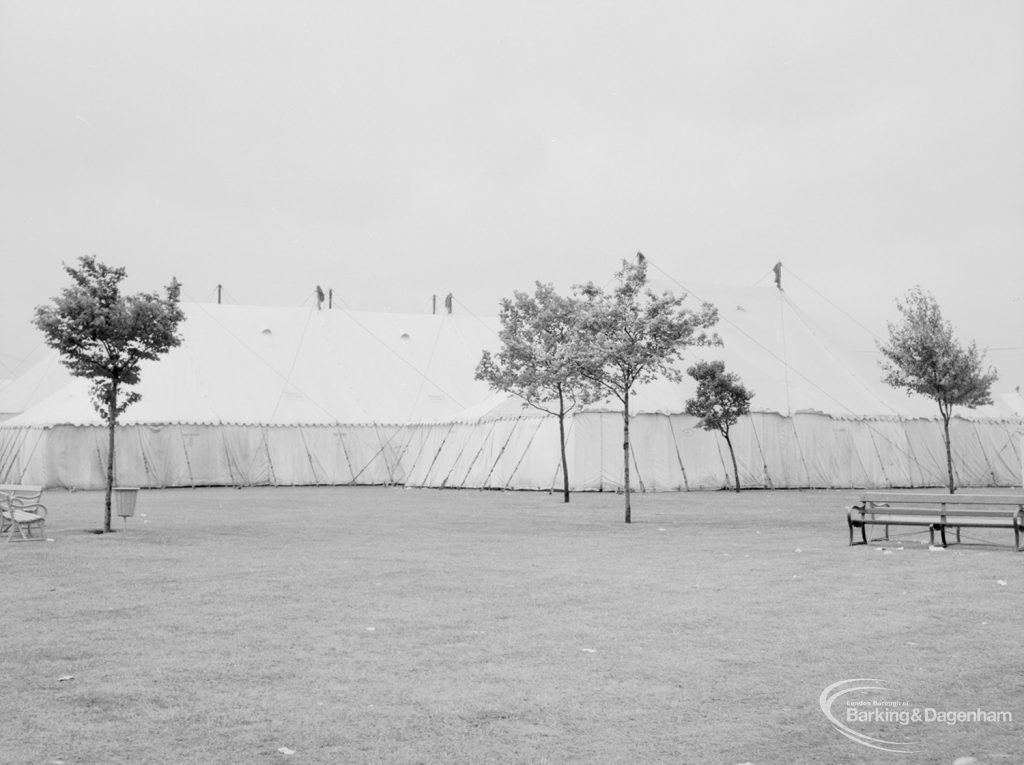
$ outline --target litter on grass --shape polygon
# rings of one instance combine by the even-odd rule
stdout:
[[[278,752],[286,756],[289,756],[295,754],[295,750],[293,750],[287,747],[279,747]]]
[[[74,679],[74,675],[66,675],[58,678],[58,682],[63,682],[70,681]]]
[[[1007,581],[1003,580],[997,580],[997,583],[1002,586],[1006,586],[1007,585]]]

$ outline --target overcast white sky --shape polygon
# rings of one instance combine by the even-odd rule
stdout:
[[[399,2],[175,0],[171,2],[0,0],[0,328],[0,378],[41,351],[30,313],[68,283],[60,265],[86,253],[129,270],[129,290],[156,290],[176,275],[188,301],[214,301],[219,282],[229,303],[308,305],[316,284],[334,289],[342,305],[363,310],[429,311],[431,294],[454,293],[458,310],[494,315],[500,298],[541,279],[564,289],[587,279],[602,283],[637,249],[681,283],[771,284],[769,270],[779,260],[803,282],[879,327],[895,316],[893,300],[917,283],[934,293],[961,335],[991,349],[990,361],[1020,363],[1024,334],[1024,3],[1014,0],[755,1]]]

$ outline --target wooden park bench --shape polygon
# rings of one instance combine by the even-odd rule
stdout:
[[[45,522],[47,509],[41,502],[43,487],[36,485],[0,484],[0,534],[6,534],[6,541],[43,541],[45,537]],[[38,535],[33,536],[32,529],[38,529]]]
[[[864,492],[856,504],[848,508],[847,518],[851,545],[867,543],[866,526],[882,525],[887,540],[889,525],[929,527],[931,545],[935,544],[935,532],[939,531],[942,547],[947,546],[946,529],[956,529],[956,542],[960,543],[960,528],[1011,528],[1014,532],[1016,551],[1022,551],[1021,537],[1024,532],[1024,494],[1005,495],[993,494],[968,494]],[[860,528],[862,539],[860,543],[854,541],[855,528]]]

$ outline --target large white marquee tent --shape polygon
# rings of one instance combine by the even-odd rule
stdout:
[[[473,379],[482,349],[498,350],[497,321],[468,315],[403,315],[332,310],[187,304],[182,345],[142,370],[142,401],[128,409],[117,432],[117,483],[145,487],[302,484],[378,484],[462,488],[552,489],[562,486],[556,421]],[[690,302],[710,301],[720,308],[722,347],[691,349],[686,362],[719,357],[756,392],[751,414],[735,426],[734,438],[743,486],[763,488],[933,486],[945,484],[945,452],[935,403],[908,397],[881,384],[875,340],[850,316],[799,307],[785,292],[769,287],[690,290]],[[0,483],[37,483],[52,487],[99,488],[105,484],[106,430],[88,400],[87,382],[70,377],[53,353],[0,391],[0,474]],[[730,487],[731,466],[722,437],[697,429],[695,419],[681,413],[694,384],[658,381],[637,391],[631,428],[635,484],[647,492]],[[956,477],[962,486],[1012,485],[1020,482],[1023,402],[1009,379],[1000,379],[993,406],[957,412],[952,428]],[[619,409],[608,402],[575,414],[569,424],[570,482],[575,490],[617,490],[622,482],[622,423]]]

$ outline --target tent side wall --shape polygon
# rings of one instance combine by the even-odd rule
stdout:
[[[557,420],[549,417],[524,415],[516,417],[485,419],[470,423],[423,424],[408,426],[409,435],[402,465],[407,485],[423,487],[507,489],[547,489],[561,481]]]
[[[771,413],[755,413],[739,421],[730,432],[743,488],[851,488],[942,487],[947,481],[941,421],[925,419],[871,418],[840,418],[805,412],[788,417]],[[408,485],[428,487],[499,488],[561,490],[557,421],[552,417],[527,416],[456,424],[414,425],[405,462]],[[724,438],[697,427],[697,419],[687,415],[650,413],[631,418],[631,484],[636,491],[671,491],[733,488],[732,464]],[[954,418],[950,427],[957,486],[968,487],[1020,485],[1020,435],[1024,422],[1017,420],[969,420]],[[614,412],[583,412],[569,421],[570,485],[574,491],[617,491],[623,487],[622,416]]]
[[[220,485],[402,484],[421,487],[560,490],[562,484],[557,422],[554,417],[525,415],[472,422],[383,426],[370,424],[294,426],[222,425],[123,426],[117,432],[117,483],[150,488]],[[737,423],[731,434],[743,488],[869,488],[945,486],[947,479],[941,421],[924,419],[843,419],[811,413],[788,416],[756,412]],[[637,491],[671,491],[732,488],[732,465],[723,437],[698,428],[696,418],[679,414],[641,414],[631,419],[631,483]],[[0,483],[29,483],[55,487],[95,489],[105,487],[107,430],[100,426],[0,427]],[[957,485],[967,487],[1020,485],[1022,420],[969,420],[953,418],[951,432]],[[567,420],[570,485],[574,491],[616,491],[622,488],[622,418],[617,412],[585,412]]]
[[[401,428],[394,426],[361,425],[299,426],[213,425],[120,426],[115,434],[116,483],[151,488],[227,485],[387,484],[404,482],[400,461]],[[0,483],[40,484],[52,488],[100,489],[106,486],[107,430],[101,426],[62,426],[44,427],[0,427]]]

